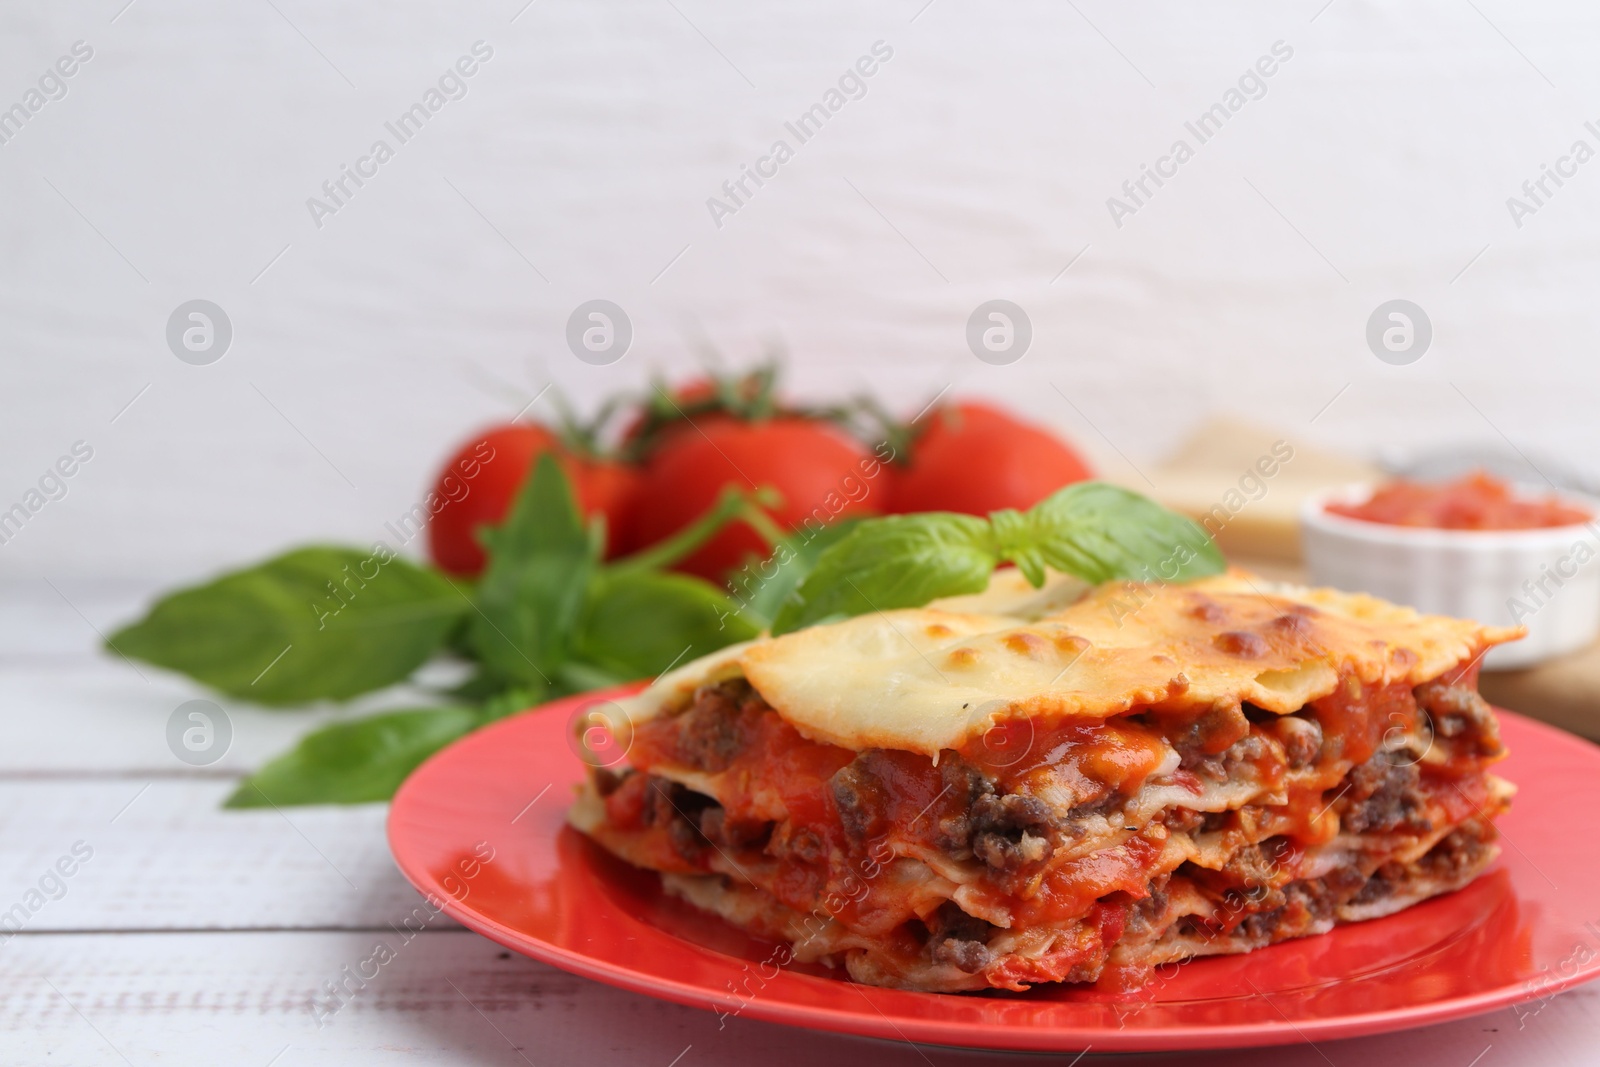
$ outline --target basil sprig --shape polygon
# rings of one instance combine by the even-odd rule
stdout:
[[[1035,588],[1044,585],[1047,567],[1096,583],[1118,579],[1173,582],[1220,573],[1226,564],[1216,545],[1200,525],[1132,491],[1100,482],[1083,482],[1064,488],[1027,511],[995,511],[986,519],[941,511],[864,520],[819,556],[813,568],[779,607],[771,629],[775,636],[833,618],[861,615],[871,611],[920,606],[938,598],[982,592],[996,565],[1013,562]]]
[[[406,562],[381,542],[370,551],[337,547],[303,548],[160,599],[143,619],[115,633],[106,643],[113,652],[185,674],[228,696],[271,706],[348,699],[405,682],[431,658],[451,658],[475,665],[470,681],[441,696],[440,707],[389,710],[323,727],[246,779],[225,804],[232,807],[386,800],[421,760],[451,741],[493,720],[560,696],[654,675],[671,666],[754,636],[766,621],[707,581],[662,570],[692,552],[731,520],[749,515],[755,504],[744,494],[730,490],[706,515],[668,541],[626,558],[604,563],[605,529],[600,518],[584,525],[567,478],[552,457],[542,456],[498,527],[481,531],[489,562],[475,586],[462,586],[427,566]]]
[[[461,659],[475,666],[469,681],[440,695],[440,706],[388,710],[320,728],[242,783],[225,804],[232,807],[386,800],[417,765],[444,745],[496,719],[556,697],[652,675],[770,628],[776,635],[832,618],[924,604],[936,598],[980,592],[997,565],[1011,561],[1037,588],[1050,568],[1096,582],[1120,578],[1178,582],[1223,570],[1223,559],[1203,528],[1137,494],[1098,482],[1069,486],[1026,512],[1006,510],[983,517],[931,512],[844,523],[785,536],[756,505],[765,499],[729,489],[709,512],[667,541],[623,559],[604,562],[604,520],[583,521],[567,479],[551,456],[542,456],[499,527],[481,532],[489,561],[477,585],[462,585],[377,543],[371,551],[333,546],[303,548],[160,599],[143,619],[118,631],[106,642],[111,651],[188,675],[226,695],[270,706],[352,698],[403,682],[434,657]],[[664,569],[692,552],[729,522],[742,518],[768,531],[775,553],[728,590]]]

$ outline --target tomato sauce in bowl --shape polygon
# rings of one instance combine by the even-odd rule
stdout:
[[[1446,483],[1428,484],[1400,479],[1378,487],[1366,501],[1358,503],[1329,502],[1325,507],[1328,513],[1354,519],[1390,525],[1453,530],[1530,530],[1588,523],[1595,516],[1552,495],[1534,498],[1517,496],[1511,486],[1481,470]]]
[[[1429,484],[1400,480],[1377,486],[1350,485],[1308,495],[1300,509],[1301,540],[1312,584],[1366,593],[1431,614],[1477,619],[1490,625],[1526,626],[1525,639],[1491,649],[1483,660],[1486,670],[1522,668],[1582,648],[1600,638],[1600,530],[1591,525],[1600,513],[1600,500],[1575,493],[1545,493],[1517,488],[1480,471],[1447,483]]]

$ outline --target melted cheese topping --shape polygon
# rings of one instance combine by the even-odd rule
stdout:
[[[1368,685],[1421,684],[1477,657],[1486,647],[1522,636],[1522,629],[1490,628],[1474,622],[1420,614],[1366,595],[1267,583],[1235,570],[1227,575],[1181,585],[1110,583],[1040,617],[1036,612],[1071,587],[1064,578],[1029,596],[1006,571],[998,573],[988,593],[914,609],[881,612],[730,647],[666,675],[624,704],[635,723],[684,705],[698,685],[743,674],[778,714],[810,739],[853,749],[892,748],[935,756],[943,749],[959,748],[1007,719],[1099,719],[1147,707],[1176,711],[1249,703],[1285,715],[1333,692],[1344,676]]]

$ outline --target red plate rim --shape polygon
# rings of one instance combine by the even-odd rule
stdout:
[[[479,837],[483,824],[468,825],[447,810],[474,790],[512,789],[522,796],[538,777],[532,764],[522,782],[501,782],[479,770],[521,750],[551,752],[551,762],[574,782],[584,767],[562,740],[569,711],[637,690],[631,686],[566,698],[501,721],[461,739],[422,764],[395,794],[388,820],[388,839],[399,869],[414,886],[456,921],[510,949],[586,978],[696,1008],[843,1034],[966,1048],[1019,1051],[1160,1051],[1290,1044],[1379,1034],[1457,1019],[1548,996],[1600,976],[1600,950],[1559,975],[1538,973],[1471,993],[1380,1010],[1341,1013],[1325,1017],[1123,1030],[1097,1026],[998,1026],[985,1030],[965,1022],[909,1015],[896,1009],[902,998],[969,999],[972,995],[919,993],[862,986],[840,978],[793,975],[855,991],[865,1003],[856,1009],[787,1002],[779,995],[743,1000],[714,988],[586,954],[501,921],[491,909],[457,900],[428,860],[442,833],[463,849]],[[1545,804],[1565,813],[1600,808],[1600,749],[1577,737],[1512,712],[1498,711],[1512,752],[1507,764],[1531,764],[1564,756],[1586,770],[1558,790],[1537,776],[1507,774],[1521,789],[1512,810],[1499,821],[1521,823]],[[1524,849],[1549,863],[1578,861],[1591,880],[1600,878],[1600,855],[1588,857],[1569,846],[1554,852],[1532,834],[1511,838],[1508,827],[1504,840],[1511,845],[1474,887],[1510,866],[1512,898],[1519,901],[1529,890],[1540,896],[1532,917],[1545,916],[1547,941],[1557,933],[1600,945],[1600,928],[1568,916],[1557,916],[1566,925],[1550,926],[1549,895],[1525,875],[1540,868]],[[732,979],[748,961],[725,955]],[[1392,923],[1434,902],[1427,902],[1378,922]],[[1261,954],[1193,961],[1186,968]],[[1355,924],[1307,941],[1333,937],[1368,924]],[[1550,885],[1562,903],[1577,898]],[[717,951],[679,940],[684,950]],[[1330,986],[1350,981],[1347,975],[1322,984]],[[1259,952],[1271,952],[1297,942],[1287,942]],[[504,818],[502,809],[483,816]]]

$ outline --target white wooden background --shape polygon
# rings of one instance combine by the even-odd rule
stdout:
[[[1490,441],[1594,468],[1594,398],[1600,382],[1600,169],[1590,165],[1520,229],[1504,201],[1581,136],[1600,99],[1600,15],[1584,0],[1519,5],[1506,0],[1242,0],[1224,5],[887,0],[738,5],[712,0],[397,0],[382,4],[273,0],[8,0],[0,9],[0,108],[9,107],[78,39],[96,54],[0,153],[0,511],[17,502],[78,439],[96,455],[0,552],[0,911],[81,838],[95,856],[0,952],[0,1061],[6,1064],[641,1063],[968,1062],[961,1054],[859,1043],[704,1015],[565,977],[462,932],[428,931],[324,1030],[311,1022],[310,997],[415,903],[386,856],[379,809],[223,814],[215,806],[236,777],[331,712],[272,714],[231,707],[237,739],[222,764],[194,772],[165,751],[164,722],[191,689],[98,658],[95,634],[129,618],[153,589],[317,537],[368,542],[418,498],[443,450],[476,422],[507,415],[550,380],[584,404],[657,368],[686,371],[701,335],[744,362],[770,337],[789,343],[795,387],[812,397],[869,387],[905,411],[945,386],[1001,397],[1106,454],[1150,461],[1212,411],[1238,411],[1362,453],[1393,443]],[[1192,1058],[1218,1064],[1435,1062],[1459,1067],[1596,1061],[1596,991],[1557,998],[1520,1030],[1510,1012],[1414,1034],[1307,1050]],[[703,203],[880,38],[896,57],[761,194],[718,230]],[[304,203],[479,38],[496,57],[348,207],[316,229]],[[1117,229],[1104,203],[1281,38],[1296,57],[1149,206]],[[624,303],[639,331],[632,352],[611,368],[579,364],[560,339],[570,309],[599,295]],[[1011,368],[977,364],[961,337],[971,307],[997,295],[1023,303],[1035,320],[1035,348]],[[1436,322],[1435,349],[1410,368],[1380,365],[1361,341],[1367,313],[1392,296],[1420,301]],[[179,364],[162,340],[168,313],[196,296],[223,304],[236,327],[233,349],[209,368]]]
[[[1230,0],[1226,3],[921,0],[537,0],[9,0],[0,7],[0,106],[9,106],[78,39],[96,54],[0,153],[0,510],[11,506],[76,439],[95,447],[95,459],[0,552],[0,572],[179,579],[317,537],[369,542],[418,499],[446,448],[478,422],[508,416],[550,380],[583,406],[660,368],[685,373],[702,336],[742,363],[773,338],[791,348],[790,381],[809,398],[868,387],[908,414],[941,388],[996,396],[1106,454],[1151,463],[1214,411],[1250,415],[1302,442],[1371,453],[1384,446],[1478,441],[1599,471],[1593,413],[1600,386],[1600,162],[1588,164],[1519,229],[1504,203],[1600,118],[1600,9],[1586,0]],[[480,38],[495,56],[336,216],[315,227],[304,204]],[[895,57],[721,230],[704,205],[880,39]],[[1115,226],[1105,205],[1281,39],[1295,56],[1137,215]],[[562,342],[568,313],[596,296],[620,302],[636,324],[634,348],[612,367],[581,364]],[[1034,347],[1012,367],[980,364],[965,347],[964,324],[977,303],[999,297],[1022,304],[1035,324]],[[1418,301],[1436,326],[1432,350],[1411,367],[1380,364],[1362,339],[1368,314],[1392,297]],[[233,348],[213,366],[182,365],[163,342],[168,313],[194,297],[217,301],[234,321]]]
[[[870,1062],[896,1067],[987,1062],[977,1054],[813,1034],[745,1019],[729,1020],[596,984],[514,955],[442,918],[408,944],[348,1006],[319,1029],[311,1006],[323,983],[365,958],[421,900],[396,871],[384,843],[382,806],[225,812],[217,808],[238,777],[329,712],[267,712],[227,705],[236,734],[226,758],[203,771],[183,766],[166,749],[163,731],[172,708],[195,693],[180,680],[104,659],[95,651],[96,633],[137,609],[140,589],[67,583],[57,592],[31,584],[0,587],[0,706],[7,742],[0,750],[0,911],[20,900],[76,841],[94,849],[61,896],[38,910],[21,934],[0,943],[0,1065],[180,1065],[245,1067],[386,1064],[584,1066],[617,1062],[649,1067]],[[1600,1064],[1600,987],[1588,986],[1551,999],[1525,1018],[1509,1010],[1411,1033],[1297,1048],[1183,1057],[1181,1062],[1233,1067],[1441,1064],[1450,1067]]]

